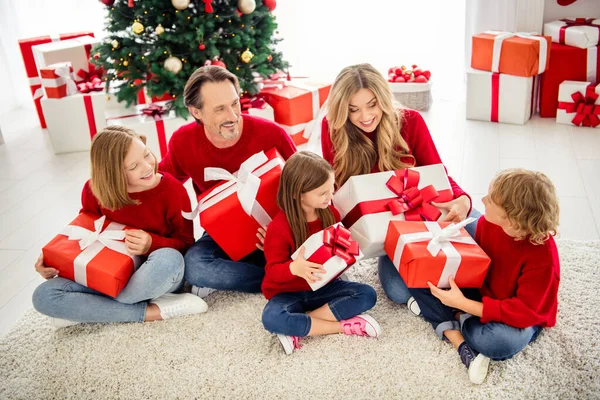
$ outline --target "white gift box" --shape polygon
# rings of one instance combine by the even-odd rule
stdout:
[[[82,37],[60,41],[47,43],[31,47],[32,48],[38,70],[46,66],[62,62],[71,62],[76,81],[81,79],[76,74],[81,69],[89,73],[90,50],[101,42],[99,40],[90,36],[82,36]]]
[[[358,255],[351,255],[355,262],[348,262],[338,255],[334,255],[324,262],[320,260],[311,260],[317,251],[327,250],[322,253],[328,252],[324,243],[326,241],[325,237],[327,231],[331,232],[344,227],[341,223],[336,223],[330,227],[314,234],[309,237],[302,245],[305,249],[304,258],[309,261],[321,264],[326,271],[324,274],[315,275],[322,279],[314,283],[308,283],[313,291],[317,290],[333,280],[340,275],[357,261],[363,257],[362,252],[358,248]],[[296,260],[300,251],[300,247],[291,256],[292,260]]]
[[[140,105],[126,109],[112,110],[105,111],[106,122],[107,126],[116,125],[120,125],[128,127],[137,133],[146,136],[146,145],[151,149],[158,161],[166,155],[168,143],[173,133],[180,127],[191,121],[191,118],[187,120],[176,116],[174,110],[167,111],[166,106],[167,102],[159,102],[148,105]],[[163,107],[164,111],[161,115],[154,116],[145,114],[143,110],[153,106]]]
[[[600,19],[568,18],[550,22],[544,24],[544,34],[552,37],[553,42],[581,48],[587,48],[600,45]]]
[[[333,200],[334,205],[341,215],[342,222],[351,231],[353,239],[358,242],[361,250],[366,258],[385,255],[384,244],[389,221],[394,220],[405,220],[405,213],[395,214],[388,209],[380,206],[380,211],[371,213],[369,202],[387,203],[399,197],[386,184],[391,177],[399,175],[394,171],[386,171],[377,173],[353,176],[335,193]],[[422,190],[431,184],[440,195],[435,201],[445,202],[453,199],[452,189],[445,170],[443,164],[436,164],[427,166],[411,168],[407,170],[419,172],[418,189]],[[441,215],[438,220],[448,213],[441,209]]]
[[[272,121],[274,121],[274,111],[272,107],[268,104],[266,102],[261,108],[257,108],[253,107],[247,110],[247,114],[250,115],[259,117]]]
[[[572,81],[564,81],[560,85],[558,99],[559,103],[557,112],[556,123],[581,126],[600,127],[600,84],[597,85],[590,82]]]
[[[82,151],[89,151],[92,138],[107,125],[104,114],[107,109],[116,109],[124,107],[117,101],[116,96],[107,94],[104,90],[84,94],[80,93],[58,99],[43,97],[40,102],[46,120],[48,132],[55,154]]]
[[[534,81],[534,77],[523,77],[470,69],[467,73],[467,100],[466,119],[515,124],[525,124],[531,117],[533,104],[532,104]]]

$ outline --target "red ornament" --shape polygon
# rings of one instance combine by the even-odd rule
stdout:
[[[113,5],[115,1],[116,0],[100,0],[103,4],[109,7],[113,6]]]
[[[275,9],[277,4],[276,0],[263,0],[263,4],[272,12]]]
[[[269,56],[268,54],[267,59],[270,63],[271,62],[273,58],[270,54]]]
[[[201,49],[201,51],[205,50],[206,47],[205,44],[201,43],[198,47],[200,51]]]
[[[212,0],[203,0],[203,1],[205,4],[205,12],[208,13],[213,13],[214,11],[213,7],[212,6]]]
[[[224,62],[222,61],[217,57],[216,57],[211,61],[211,65],[220,66],[218,67],[226,68],[226,66]]]

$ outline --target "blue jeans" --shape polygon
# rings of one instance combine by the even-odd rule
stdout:
[[[400,304],[406,304],[411,295],[405,283],[390,258],[387,255],[379,257],[378,262],[378,275],[383,288],[387,296],[393,301]],[[478,220],[482,216],[480,212],[473,208],[469,216],[477,219],[477,220],[467,225],[465,228],[471,237],[475,238],[475,232]]]
[[[147,301],[158,297],[164,294],[176,291],[182,287],[184,272],[184,260],[180,252],[171,248],[161,248],[151,253],[146,260],[134,273],[126,286],[115,299],[73,281],[60,277],[53,278],[44,282],[34,290],[32,299],[34,308],[40,313],[53,317],[79,322],[144,322],[146,313]]]
[[[442,304],[439,299],[432,295],[430,289],[410,289],[411,293],[415,298],[420,307],[423,318],[431,324],[440,339],[444,339],[444,330],[460,330],[469,346],[475,350],[494,360],[504,360],[510,358],[519,352],[529,343],[535,340],[542,329],[539,325],[521,329],[512,327],[503,323],[495,322],[481,323],[480,319],[469,314],[462,314],[459,322],[455,318],[456,310]],[[461,289],[466,297],[478,301],[482,301],[478,289]]]
[[[276,295],[268,302],[263,311],[262,320],[265,329],[272,333],[303,337],[309,334],[311,327],[311,319],[306,313],[328,304],[335,318],[339,321],[351,318],[372,308],[376,303],[376,292],[370,285],[337,279],[315,291],[309,291],[289,293],[280,293]]]
[[[193,285],[221,290],[228,290],[255,293],[261,291],[261,285],[265,272],[264,268],[266,263],[264,253],[258,249],[238,262],[232,261],[213,239],[205,232],[201,238],[190,248],[185,256],[185,280]]]

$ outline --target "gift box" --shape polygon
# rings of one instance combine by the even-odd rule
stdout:
[[[556,122],[564,124],[572,124],[578,126],[583,126],[597,128],[600,124],[600,102],[599,98],[600,90],[600,85],[589,83],[591,82],[565,81],[559,86],[558,108]]]
[[[40,68],[40,75],[43,88],[45,93],[48,98],[62,98],[77,93],[77,87],[75,84],[73,76],[73,69],[70,62],[62,62],[64,63],[59,63]]]
[[[547,69],[550,57],[551,40],[549,36],[534,35],[526,33],[517,33],[493,31],[487,31],[472,37],[472,48],[471,67],[475,69],[524,77],[531,77],[542,73]]]
[[[104,85],[100,82],[93,83],[89,82],[78,84],[84,90],[92,90],[85,93],[80,93],[58,99],[42,98],[40,103],[46,120],[48,132],[55,154],[79,151],[89,151],[92,138],[106,126],[105,111],[109,109],[122,109],[123,105],[118,102],[115,94],[107,94],[104,90]]]
[[[40,102],[43,95],[43,92],[38,70],[33,53],[32,47],[38,45],[55,41],[65,40],[83,36],[94,36],[93,32],[80,32],[76,33],[63,34],[56,36],[44,36],[19,40],[19,44],[26,71],[26,74],[29,80],[29,84],[36,108],[41,127],[46,129],[46,124]],[[62,62],[67,60],[58,60]]]
[[[428,288],[427,281],[441,288],[449,288],[449,277],[453,276],[458,287],[465,288],[480,288],[483,284],[490,262],[489,258],[463,227],[474,221],[472,217],[458,224],[446,222],[422,222],[390,221],[385,241],[385,251],[397,268],[408,288]]]
[[[124,242],[126,226],[106,220],[105,216],[100,217],[96,215],[87,213],[82,213],[47,244],[42,249],[44,263],[46,267],[58,269],[60,277],[68,279],[112,297],[116,297],[126,285],[135,270],[141,263],[140,257],[130,255]]]
[[[523,77],[477,70],[468,70],[467,75],[467,100],[466,119],[516,124],[525,124],[530,118],[535,108],[533,101],[534,77]]]
[[[436,221],[446,215],[446,211],[441,211],[432,205],[430,201],[441,202],[451,201],[454,197],[444,166],[440,164],[361,175],[350,177],[334,195],[333,204],[340,213],[343,225],[350,229],[353,238],[358,242],[363,253],[368,258],[385,255],[384,248],[385,234],[390,220],[407,220],[411,221],[430,220]]]
[[[308,283],[313,291],[317,290],[338,277],[363,256],[360,250],[358,243],[352,239],[351,232],[340,223],[337,223],[325,229],[310,236],[302,245],[305,249],[304,256],[307,261],[313,262],[322,265],[326,272],[323,274],[314,275],[322,279],[314,283]],[[298,249],[291,257],[293,261],[297,259],[300,250]]]
[[[197,207],[190,213],[182,213],[186,219],[193,219],[200,213],[200,225],[233,261],[237,261],[256,250],[257,239],[256,235],[259,228],[268,225],[272,219],[279,211],[276,200],[278,188],[284,160],[274,148],[266,152],[259,152],[250,157],[240,165],[240,169],[233,174],[221,168],[205,168],[205,181],[216,180],[224,180],[199,196]]]
[[[587,48],[600,45],[600,19],[588,18],[567,18],[556,21],[549,22],[544,25],[544,34],[551,36],[553,42],[580,48]]]
[[[146,136],[146,145],[154,153],[155,157],[159,160],[166,155],[169,141],[174,132],[183,125],[188,124],[188,120],[176,116],[175,110],[167,110],[167,102],[162,102],[149,105],[139,105],[135,107],[125,109],[109,110],[105,112],[106,126],[117,125],[125,126],[138,133]]]
[[[541,77],[540,82],[539,103],[540,117],[555,118],[557,114],[558,102],[559,86],[564,80],[595,82],[600,82],[600,46],[591,47],[584,49],[553,43],[552,46],[552,55],[549,68]]]
[[[274,120],[285,129],[297,145],[307,142],[311,132],[315,125],[319,125],[326,112],[325,103],[331,88],[331,84],[312,83],[297,79],[288,81],[282,80],[279,86],[275,86],[269,85],[261,90],[260,95],[274,108]]]
[[[57,42],[52,42],[34,46],[32,48],[38,70],[46,66],[62,62],[71,62],[75,75],[75,81],[81,81],[85,78],[79,75],[90,70],[91,49],[101,43],[99,40],[90,36],[84,36]]]
[[[272,107],[261,97],[252,97],[254,98],[241,97],[241,103],[242,113],[263,118],[268,119],[266,120],[274,121],[274,111]]]

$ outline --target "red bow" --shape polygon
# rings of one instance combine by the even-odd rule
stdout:
[[[388,202],[388,206],[393,215],[404,213],[406,221],[418,221],[425,220],[436,221],[441,216],[441,212],[429,203],[440,195],[431,184],[419,190],[417,186],[421,176],[418,171],[405,169],[404,172],[404,178],[394,175],[386,182],[386,186],[399,197]]]
[[[575,117],[572,119],[572,123],[577,126],[595,127],[600,125],[600,105],[594,105],[599,96],[599,94],[595,92],[595,86],[588,86],[586,89],[586,93],[585,97],[581,92],[576,92],[571,95],[573,102],[559,102],[558,109],[563,109],[568,113],[576,113]]]
[[[160,116],[166,111],[164,107],[163,107],[159,105],[153,104],[149,106],[143,109],[142,108],[142,113],[145,115],[151,116],[155,118]]]
[[[249,109],[252,108],[262,109],[266,108],[266,101],[261,97],[256,97],[250,98],[244,97],[240,99],[240,100],[242,112],[243,113],[247,114]]]
[[[95,77],[90,81],[83,82],[77,84],[78,90],[82,93],[88,93],[94,91],[101,91],[105,88],[104,87],[102,80],[96,77]]]
[[[574,20],[568,19],[562,19],[560,20],[564,22],[569,26],[593,26],[600,27],[600,25],[595,24],[593,23],[594,19],[595,18],[575,18]]]
[[[205,12],[208,13],[213,13],[214,11],[212,5],[212,0],[203,0],[203,1],[205,4]]]
[[[323,242],[325,246],[331,249],[331,255],[340,257],[345,261],[347,265],[351,265],[356,261],[355,256],[359,256],[360,252],[358,243],[352,239],[350,231],[341,225],[331,226],[325,229],[323,233]]]
[[[78,70],[76,75],[84,82],[90,82],[95,78],[102,79],[104,72],[103,68],[99,67],[97,67],[93,64],[89,63],[91,64],[88,64],[88,71],[83,70],[83,69]]]

